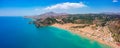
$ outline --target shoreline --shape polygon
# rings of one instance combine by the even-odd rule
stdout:
[[[86,37],[92,40],[98,41],[98,42],[109,46],[113,48],[120,48],[120,47],[116,45],[116,44],[113,40],[110,33],[107,33],[110,31],[107,30],[107,32],[103,33],[101,33],[101,29],[103,29],[99,27],[100,29],[96,29],[98,30],[90,28],[95,25],[91,25],[83,28],[70,28],[73,26],[79,26],[77,25],[82,26],[85,24],[74,24],[70,23],[64,24],[56,24],[58,23],[51,25],[62,29],[64,29],[70,31],[70,32],[81,36]],[[100,30],[100,31],[99,32],[99,30]],[[88,33],[88,31],[89,31],[89,32]],[[97,32],[97,33],[96,34],[96,32]],[[106,30],[105,30],[105,31],[106,31]]]

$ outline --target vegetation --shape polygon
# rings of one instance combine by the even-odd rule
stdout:
[[[68,17],[58,16],[52,16],[44,18],[40,19],[42,18],[36,20],[35,22],[40,22],[38,23],[37,24],[41,23],[39,24],[43,24],[44,26],[49,25],[51,25],[55,23],[65,24],[66,23],[80,24],[96,24],[98,26],[105,26],[108,21],[112,21],[116,19],[117,17],[119,20],[120,16],[120,15],[114,15],[100,14],[67,14],[69,15],[65,15]],[[41,26],[42,25],[40,25],[40,26]]]

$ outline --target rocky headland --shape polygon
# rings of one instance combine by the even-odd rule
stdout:
[[[111,46],[113,48],[120,48],[120,15],[118,14],[107,14],[103,13],[97,14],[73,14],[61,13],[47,12],[49,13],[40,14],[42,15],[34,16],[33,20],[34,18],[35,20],[34,19],[33,24],[35,24],[35,26],[39,28],[40,27],[49,26],[53,26],[68,30],[72,32],[72,33],[76,33],[76,34],[84,36],[97,41],[104,44]]]

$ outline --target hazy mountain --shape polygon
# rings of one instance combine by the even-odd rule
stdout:
[[[51,12],[47,12],[45,13],[37,16],[42,17],[44,18],[45,16],[45,18],[48,17],[60,16],[65,16],[69,14],[65,13],[59,13]]]
[[[101,14],[113,15],[120,15],[120,12],[104,12]]]

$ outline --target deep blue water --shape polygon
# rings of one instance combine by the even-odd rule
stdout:
[[[25,19],[22,17],[0,17],[0,48],[109,48],[108,46],[104,45],[92,40],[85,38],[82,37],[74,34],[72,34],[68,31],[54,27],[50,26],[47,27],[37,28],[32,24],[28,24],[28,21],[29,23],[30,19]]]

